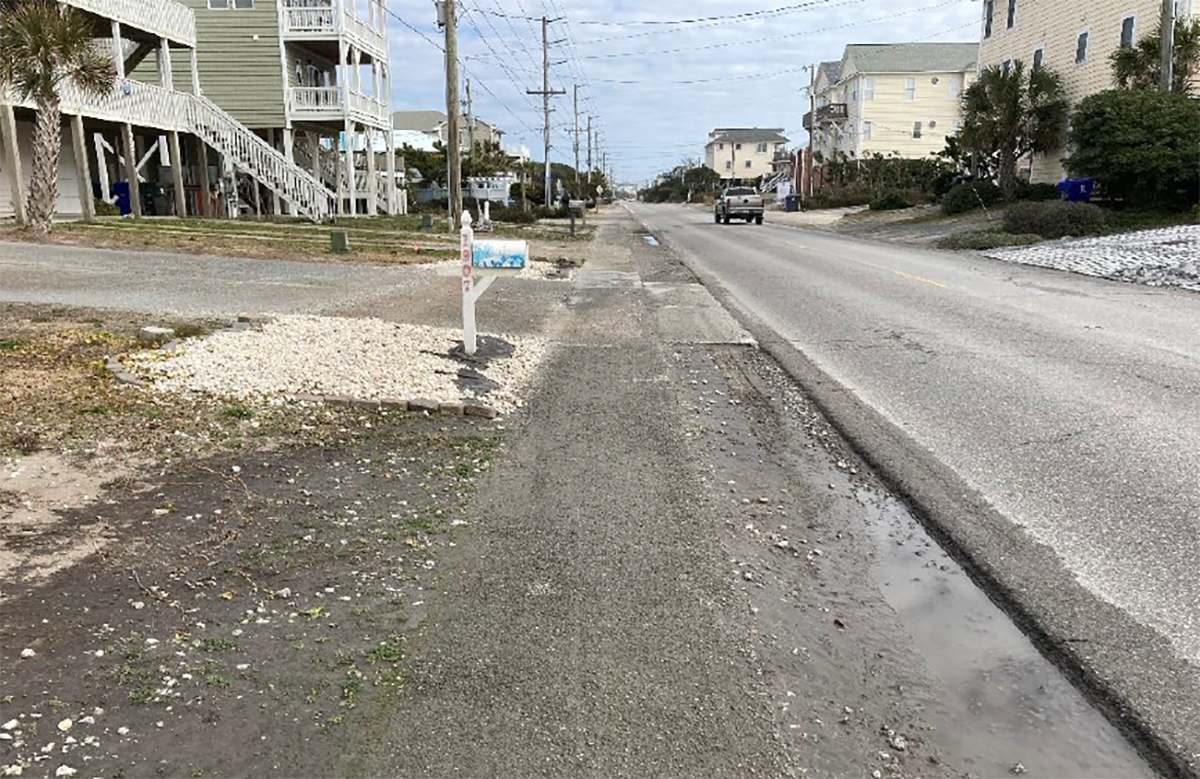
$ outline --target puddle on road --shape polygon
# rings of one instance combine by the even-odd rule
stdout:
[[[871,567],[873,579],[902,622],[932,674],[945,685],[926,715],[938,728],[940,745],[964,762],[963,767],[978,776],[1003,776],[1020,762],[1028,776],[1085,779],[1096,777],[1152,777],[1156,775],[1122,736],[1038,650],[928,534],[900,502],[861,488],[856,496],[869,513],[868,524],[875,537],[877,553]]]

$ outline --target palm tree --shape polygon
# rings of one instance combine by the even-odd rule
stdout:
[[[1068,104],[1064,98],[1060,77],[1043,67],[1026,74],[1022,61],[1016,61],[1006,67],[996,66],[985,69],[962,95],[963,122],[959,140],[965,148],[994,164],[1001,193],[1006,200],[1012,199],[1016,190],[1016,163],[1023,156],[1030,153],[1048,151],[1060,147],[1064,139],[1068,117]]]
[[[115,74],[112,59],[93,49],[93,27],[85,15],[73,8],[51,0],[4,0],[0,5],[3,21],[0,31],[0,86],[14,90],[20,99],[33,101],[37,109],[33,143],[32,172],[27,204],[28,230],[44,235],[50,231],[57,204],[58,166],[61,143],[61,89],[67,84],[86,95],[101,95],[111,89]]]
[[[1145,36],[1133,46],[1119,48],[1110,57],[1116,84],[1120,89],[1159,89],[1161,78],[1161,24],[1153,34]],[[1190,94],[1193,81],[1200,69],[1200,20],[1188,20],[1181,18],[1176,21],[1174,36],[1174,61],[1171,91],[1180,94]]]

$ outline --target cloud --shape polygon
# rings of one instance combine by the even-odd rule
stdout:
[[[761,0],[460,0],[460,53],[472,78],[475,113],[499,124],[508,134],[509,144],[525,143],[541,158],[542,102],[524,91],[541,87],[540,23],[516,17],[564,17],[566,21],[551,25],[551,40],[565,40],[552,48],[552,87],[569,91],[567,96],[553,98],[552,158],[573,162],[570,132],[572,117],[570,93],[574,83],[581,83],[581,113],[591,113],[620,180],[642,180],[687,158],[701,158],[707,133],[714,126],[783,127],[795,145],[805,140],[800,125],[806,106],[807,73],[787,72],[814,62],[840,59],[845,44],[915,41],[976,41],[980,5],[966,0]],[[395,109],[444,109],[444,65],[442,52],[392,18],[390,26]],[[389,9],[440,43],[431,0],[387,0]],[[612,23],[720,16],[802,5],[791,12],[685,25],[637,25]]]

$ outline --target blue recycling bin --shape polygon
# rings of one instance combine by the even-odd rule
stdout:
[[[112,186],[112,194],[116,196],[116,203],[123,217],[132,213],[129,182],[123,181],[121,182],[115,182]]]
[[[785,196],[785,212],[798,212],[800,207],[800,197],[795,194]]]
[[[1090,202],[1091,197],[1095,186],[1095,178],[1078,178],[1074,179],[1070,178],[1065,179],[1058,184],[1058,191],[1064,195],[1066,200],[1073,202]]]

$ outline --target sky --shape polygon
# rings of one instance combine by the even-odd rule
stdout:
[[[509,149],[525,144],[535,160],[542,160],[542,98],[525,94],[527,89],[541,89],[541,33],[540,16],[563,19],[550,25],[551,87],[568,93],[552,99],[552,160],[574,163],[572,89],[579,83],[581,128],[588,114],[619,182],[641,183],[687,159],[701,160],[708,132],[715,127],[782,127],[793,147],[807,141],[800,124],[807,107],[808,73],[800,69],[813,62],[840,59],[845,44],[920,41],[978,41],[980,9],[978,0],[459,0],[459,58],[464,64],[463,79],[471,78],[474,113],[504,129]],[[394,110],[445,110],[444,60],[433,0],[385,0],[392,15],[389,20]],[[679,24],[646,23],[733,16],[741,17]]]

